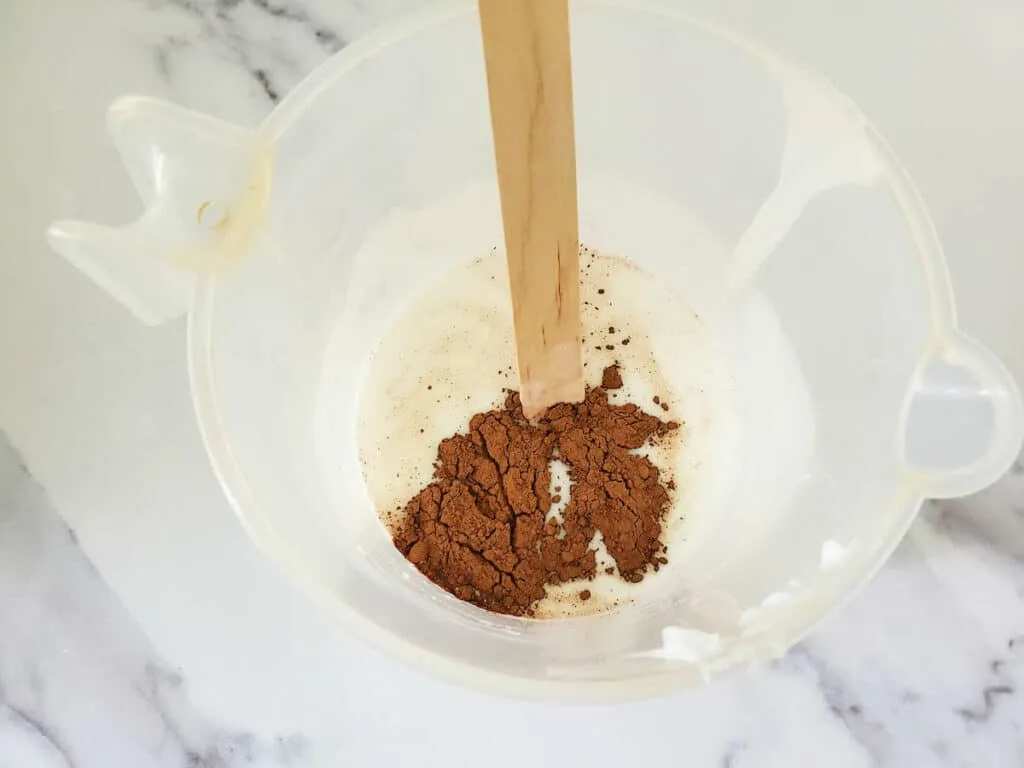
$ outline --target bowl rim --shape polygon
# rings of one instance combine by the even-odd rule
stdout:
[[[648,698],[709,682],[712,676],[701,662],[667,661],[664,668],[618,679],[528,678],[465,664],[419,647],[385,630],[334,596],[323,579],[276,534],[235,459],[221,421],[212,362],[212,330],[218,277],[213,273],[198,278],[187,330],[189,380],[201,435],[216,476],[242,526],[258,548],[363,641],[434,676],[472,688],[523,699],[585,702]],[[874,545],[850,551],[844,561],[814,586],[787,603],[771,626],[755,633],[745,633],[737,646],[747,652],[728,658],[725,666],[713,674],[750,666],[782,655],[852,597],[880,569],[910,527],[925,496],[921,478],[905,471],[885,530],[875,536]],[[444,0],[378,28],[342,49],[306,76],[267,116],[257,131],[265,138],[276,141],[319,94],[368,58],[418,33],[474,10],[475,0]],[[933,223],[912,180],[872,123],[865,117],[866,134],[885,165],[885,181],[900,207],[917,247],[931,301],[931,330],[918,365],[919,371],[958,330],[949,273]],[[705,21],[656,0],[575,0],[574,8],[591,7],[634,11],[656,15],[732,44],[760,61],[812,76],[816,82],[850,105],[858,116],[864,116],[854,102],[828,80],[723,27]]]

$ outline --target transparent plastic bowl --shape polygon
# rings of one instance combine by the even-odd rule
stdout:
[[[214,467],[233,506],[252,538],[364,639],[445,678],[513,696],[584,700],[645,696],[706,681],[720,672],[780,655],[868,579],[899,542],[924,498],[967,494],[987,485],[1007,469],[1021,447],[1022,413],[1016,386],[998,359],[958,330],[945,265],[929,219],[904,171],[856,107],[822,80],[728,33],[661,8],[611,0],[577,1],[572,14],[582,240],[625,255],[690,304],[718,337],[730,366],[729,402],[737,425],[727,461],[715,461],[725,490],[709,509],[695,509],[685,545],[671,552],[682,574],[656,596],[599,616],[547,621],[500,617],[463,604],[432,585],[394,550],[369,501],[358,463],[355,429],[360,387],[374,342],[412,298],[451,267],[502,243],[478,20],[473,2],[449,3],[377,32],[343,50],[298,86],[255,131],[236,127],[153,100],[133,96],[112,106],[109,128],[146,206],[142,218],[122,228],[60,221],[48,232],[52,245],[144,320],[159,323],[189,311],[189,367],[199,421]],[[398,215],[432,258],[410,251],[396,261],[357,255],[380,222]],[[429,213],[449,205],[474,218],[472,228],[440,226]],[[787,341],[781,352],[756,342],[764,332]]]

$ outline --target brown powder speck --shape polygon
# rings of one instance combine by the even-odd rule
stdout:
[[[679,427],[647,414],[634,404],[611,405],[604,387],[589,388],[582,403],[553,405],[535,424],[524,418],[517,392],[509,393],[502,408],[474,415],[467,431],[442,440],[437,451],[434,480],[405,505],[392,531],[394,544],[424,575],[459,598],[495,612],[529,617],[546,592],[544,587],[593,577],[596,571],[595,550],[589,545],[598,531],[623,580],[639,583],[666,553],[660,537],[670,498],[657,466],[634,451]],[[552,503],[550,462],[556,459],[565,464],[572,483],[560,525],[546,519]]]
[[[664,411],[668,411],[670,406],[666,403],[662,402],[661,405],[661,409]]]
[[[598,289],[597,293],[601,295],[602,295],[605,293],[605,289],[601,288],[603,289]]]
[[[610,334],[614,334],[615,332],[615,328],[612,326],[611,325],[608,329],[608,331]]]
[[[653,398],[653,402],[657,405],[661,403],[661,400],[659,396],[655,395]]]
[[[620,389],[623,385],[620,369],[617,365],[607,366],[603,371],[601,387],[607,390],[615,390]]]
[[[591,597],[591,590],[586,589],[579,592],[579,597],[581,601],[588,601]]]
[[[605,574],[608,575],[613,575],[614,573],[614,567],[606,567],[605,570]]]
[[[606,350],[614,350],[614,345],[608,344],[604,346]]]

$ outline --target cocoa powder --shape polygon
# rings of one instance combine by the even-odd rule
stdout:
[[[622,579],[635,583],[667,562],[661,536],[663,520],[670,503],[669,489],[656,466],[635,450],[680,428],[678,423],[659,420],[632,404],[610,405],[607,390],[623,386],[619,369],[613,365],[603,371],[602,386],[588,389],[583,403],[554,405],[535,424],[524,418],[517,392],[509,392],[503,408],[473,416],[468,432],[443,439],[437,451],[434,480],[405,505],[392,532],[394,544],[423,574],[458,598],[498,613],[529,616],[547,587],[596,575],[594,537],[599,531]],[[553,500],[550,492],[552,459],[565,463],[571,483],[561,522],[549,513]],[[580,599],[587,600],[591,592],[584,589]]]

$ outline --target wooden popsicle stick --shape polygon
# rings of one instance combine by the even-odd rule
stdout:
[[[532,419],[557,402],[579,402],[584,395],[580,317],[576,172],[568,0],[479,0],[490,104],[511,294],[522,402],[525,416]]]

